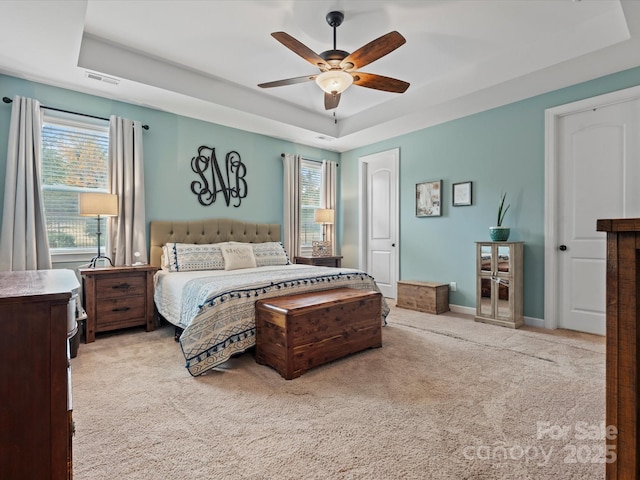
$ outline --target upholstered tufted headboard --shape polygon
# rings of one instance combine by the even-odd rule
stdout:
[[[206,244],[233,241],[256,243],[281,240],[281,226],[277,224],[259,224],[227,219],[209,219],[205,220],[181,221],[150,221],[150,255],[151,265],[161,267],[162,246],[169,242],[201,244]]]

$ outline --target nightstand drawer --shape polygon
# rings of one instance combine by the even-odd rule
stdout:
[[[319,257],[313,260],[313,265],[317,266],[321,266],[336,267],[337,263],[336,259],[332,258],[325,258]]]
[[[128,298],[132,296],[144,295],[146,291],[146,282],[144,277],[139,275],[122,275],[118,276],[110,276],[102,278],[97,278],[96,283],[96,297],[100,302],[104,299],[124,297]]]
[[[110,326],[122,324],[131,324],[131,320],[138,319],[140,324],[145,324],[145,300],[143,296],[104,299],[97,305],[97,317],[98,331],[108,329]]]
[[[318,266],[322,266],[340,268],[342,256],[317,257],[299,256],[295,256],[294,260],[296,264],[304,264]]]

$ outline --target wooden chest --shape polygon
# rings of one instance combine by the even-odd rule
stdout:
[[[439,314],[449,311],[449,285],[440,283],[413,281],[398,281],[397,286],[397,302],[395,306],[433,314]]]
[[[298,377],[309,369],[362,350],[381,346],[381,319],[382,297],[379,292],[345,288],[301,294],[256,301],[256,362],[273,367],[287,380]]]

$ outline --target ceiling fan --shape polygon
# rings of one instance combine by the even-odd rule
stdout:
[[[336,29],[344,21],[344,13],[337,11],[327,13],[326,21],[333,29],[333,49],[317,54],[293,37],[284,32],[273,32],[272,36],[286,47],[313,65],[320,69],[321,73],[259,84],[260,88],[268,88],[296,84],[314,80],[325,93],[324,98],[325,110],[334,109],[338,106],[341,94],[352,84],[377,90],[398,93],[404,93],[411,84],[394,78],[357,71],[357,69],[369,64],[395,50],[406,42],[405,38],[397,31],[393,31],[370,42],[352,53],[336,49]]]

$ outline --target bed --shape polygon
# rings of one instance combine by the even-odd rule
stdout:
[[[280,242],[280,225],[251,223],[228,219],[211,219],[196,221],[151,221],[150,226],[150,250],[151,264],[160,268],[154,278],[154,299],[157,311],[161,317],[181,330],[179,341],[189,374],[198,376],[218,366],[255,345],[255,302],[260,299],[343,287],[379,291],[372,277],[364,272],[353,269],[291,264]],[[383,297],[381,323],[385,321],[389,308]]]

